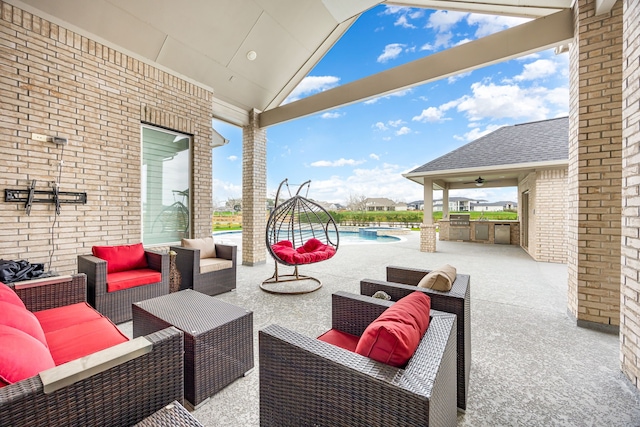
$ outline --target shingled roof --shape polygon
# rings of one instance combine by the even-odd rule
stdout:
[[[569,122],[568,117],[558,118],[503,127],[455,150],[431,161],[413,170],[408,174],[427,172],[517,164],[534,163],[564,160],[568,160],[568,130]]]

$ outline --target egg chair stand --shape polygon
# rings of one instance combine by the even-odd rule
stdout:
[[[319,279],[306,275],[301,275],[298,270],[299,266],[323,261],[335,256],[339,243],[339,236],[337,226],[332,216],[319,204],[300,195],[301,190],[306,186],[308,191],[310,181],[302,183],[293,197],[289,189],[290,198],[279,204],[281,190],[285,184],[289,190],[288,179],[281,182],[276,194],[275,207],[268,220],[265,234],[267,247],[270,254],[275,260],[275,269],[274,274],[260,285],[261,289],[269,293],[286,294],[300,294],[312,292],[317,290],[323,285]],[[280,274],[278,270],[278,264],[293,267],[293,274]]]

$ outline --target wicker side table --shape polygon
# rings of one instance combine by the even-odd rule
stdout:
[[[134,337],[142,336],[169,326],[174,326],[184,332],[184,394],[186,402],[194,408],[235,380],[249,373],[254,368],[253,335],[253,316],[252,312],[193,290],[185,290],[136,303],[132,305]]]
[[[200,423],[178,402],[174,400],[172,403],[164,407],[135,425],[132,427],[205,427]]]

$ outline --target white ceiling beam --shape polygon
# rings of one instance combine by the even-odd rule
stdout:
[[[571,4],[572,0],[532,0],[528,1],[496,0],[491,1],[485,0],[389,0],[385,3],[402,6],[415,7],[453,11],[523,17],[536,18],[552,14],[562,10],[571,8]]]
[[[616,1],[617,0],[596,0],[596,16],[608,13],[611,11]]]
[[[464,72],[553,47],[573,40],[573,15],[571,10],[565,10],[482,38],[408,63],[276,108],[265,111],[260,114],[260,126],[265,127],[376,97],[395,92],[399,90],[437,80]]]

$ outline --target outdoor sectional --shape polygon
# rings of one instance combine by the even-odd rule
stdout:
[[[260,426],[310,425],[415,426],[456,426],[456,316],[432,310],[428,328],[405,367],[395,367],[318,339],[306,336],[277,325],[271,325],[259,331]],[[392,306],[394,302],[343,292],[332,294],[332,330],[360,337],[370,324]]]
[[[14,311],[25,310],[23,322],[3,315],[0,338],[6,340],[2,347],[2,379],[0,383],[0,426],[127,426],[139,422],[174,400],[183,401],[183,337],[180,331],[172,327],[132,340],[125,339],[111,347],[113,338],[119,334],[116,326],[86,303],[86,278],[83,274],[5,285],[0,283],[0,300],[3,305],[12,304]],[[70,361],[20,379],[18,375],[45,359],[43,351],[49,351],[54,359]],[[28,330],[27,323],[38,321],[45,335],[48,346],[38,340],[33,324]],[[25,345],[10,345],[17,342],[27,343],[31,351],[30,355]],[[74,360],[70,354],[88,354]],[[14,381],[5,386],[8,376],[13,376]],[[93,352],[89,347],[104,349]],[[16,294],[24,305],[15,300]]]

